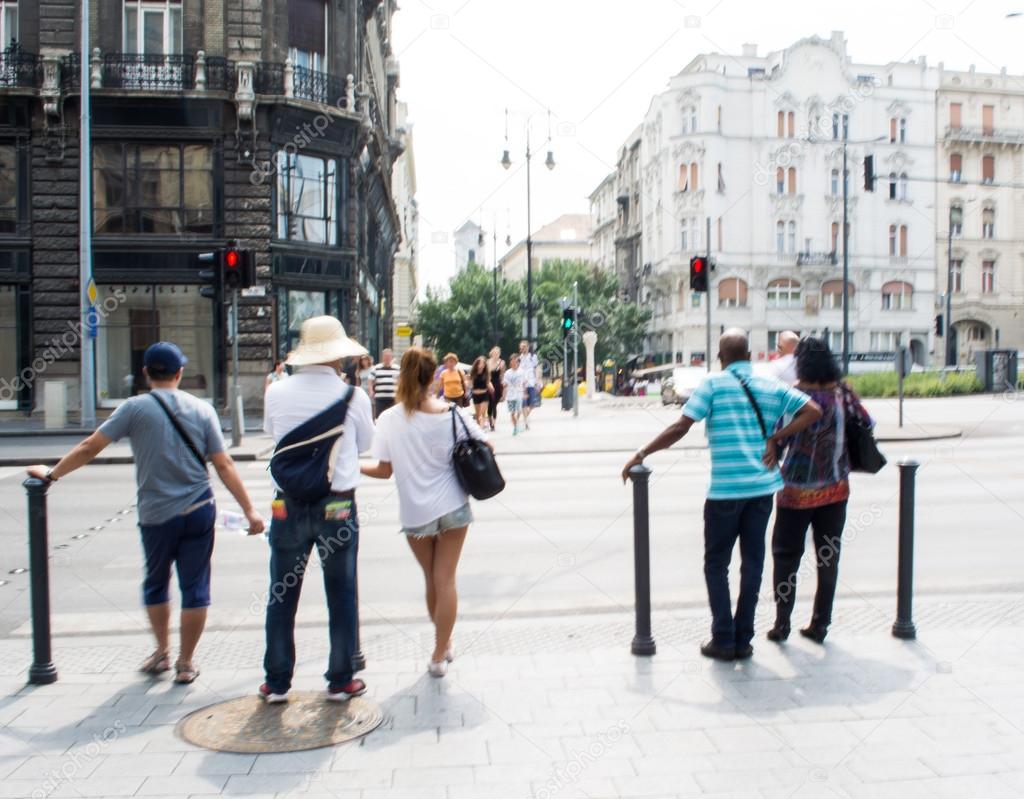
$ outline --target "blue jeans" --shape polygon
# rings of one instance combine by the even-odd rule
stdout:
[[[351,681],[358,629],[356,570],[359,528],[355,500],[332,494],[315,503],[308,504],[284,498],[275,500],[275,509],[268,537],[271,551],[270,568],[271,583],[267,601],[265,671],[267,684],[274,693],[282,693],[290,690],[295,664],[294,622],[303,581],[312,548],[316,544],[322,569],[329,616],[330,655],[325,678],[332,688],[342,687]]]
[[[733,500],[707,500],[704,509],[704,531],[705,545],[704,570],[712,616],[712,637],[715,643],[727,648],[748,646],[754,635],[754,621],[765,556],[767,524],[772,511],[772,495]],[[732,552],[738,538],[740,546],[741,565],[740,572],[740,590],[734,617],[731,600],[728,575]]]

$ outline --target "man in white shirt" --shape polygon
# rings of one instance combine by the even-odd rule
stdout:
[[[777,350],[780,356],[772,362],[772,372],[777,379],[791,386],[796,384],[797,380],[795,353],[801,337],[796,333],[788,330],[778,334],[777,341]]]
[[[265,394],[264,429],[277,443],[289,433],[349,395],[343,430],[330,468],[330,493],[322,499],[308,503],[278,491],[272,507],[272,521],[268,537],[271,550],[271,579],[266,622],[265,682],[258,693],[269,703],[286,702],[295,666],[294,623],[298,600],[311,549],[316,544],[322,568],[329,612],[330,656],[325,678],[328,682],[327,699],[342,702],[366,692],[365,682],[353,678],[352,662],[357,636],[356,560],[359,534],[355,492],[360,476],[358,455],[371,446],[374,427],[370,398],[359,386],[349,388],[341,376],[345,359],[367,353],[365,349],[347,337],[340,321],[325,315],[304,321],[299,344],[285,363],[298,369],[290,379],[272,384]]]
[[[540,404],[539,382],[538,375],[538,358],[535,352],[531,352],[528,341],[522,340],[519,346],[519,369],[524,378],[525,395],[522,401],[522,414],[524,429],[529,430],[529,418],[532,408]]]

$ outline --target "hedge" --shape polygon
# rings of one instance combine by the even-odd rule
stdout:
[[[904,378],[904,396],[909,397],[940,397],[978,393],[983,390],[983,385],[974,374],[964,373],[916,372]],[[847,380],[857,393],[863,397],[878,397],[883,398],[896,397],[898,393],[898,377],[895,371],[866,373],[850,375]]]

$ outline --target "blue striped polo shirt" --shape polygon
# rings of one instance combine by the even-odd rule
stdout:
[[[784,483],[778,468],[767,469],[761,460],[765,450],[765,440],[750,400],[741,385],[739,377],[747,383],[761,411],[767,431],[771,434],[780,419],[799,410],[809,400],[805,394],[775,379],[754,376],[749,360],[731,363],[721,372],[708,375],[691,396],[681,412],[695,421],[707,420],[707,433],[712,462],[711,481],[707,497],[712,500],[743,499],[773,494],[782,489]]]

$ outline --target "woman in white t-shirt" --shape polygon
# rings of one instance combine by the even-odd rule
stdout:
[[[371,454],[379,463],[360,467],[364,475],[385,480],[395,475],[399,497],[399,513],[402,530],[425,575],[427,609],[435,628],[435,647],[427,670],[432,676],[443,677],[452,658],[451,639],[457,611],[456,569],[469,525],[473,520],[468,496],[459,483],[452,462],[452,450],[457,439],[464,439],[467,434],[460,422],[453,431],[453,413],[460,412],[431,394],[437,362],[431,351],[414,346],[404,353],[397,382],[396,404],[379,415]],[[466,425],[472,437],[485,440],[483,432],[475,422],[467,418]]]

